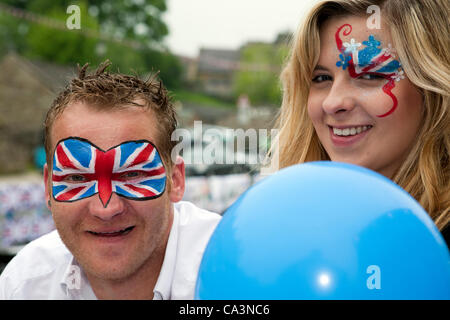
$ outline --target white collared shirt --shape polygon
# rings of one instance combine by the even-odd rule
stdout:
[[[0,299],[97,299],[91,287],[85,274],[73,256],[63,243],[56,230],[27,244],[10,262],[0,276]],[[198,270],[204,250],[212,233],[220,219],[219,215],[199,208],[185,200],[174,204],[174,217],[161,270],[153,291],[155,300],[164,300],[193,299]]]

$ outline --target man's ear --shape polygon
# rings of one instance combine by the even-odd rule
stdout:
[[[51,197],[49,181],[49,176],[48,167],[46,163],[43,168],[44,181],[45,191],[45,199],[47,207],[50,211],[51,202],[50,201]]]
[[[183,158],[177,155],[176,163],[172,166],[171,181],[171,186],[169,194],[170,201],[173,203],[181,201],[183,197],[185,189],[185,166]]]

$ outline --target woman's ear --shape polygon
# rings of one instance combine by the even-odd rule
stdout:
[[[171,202],[173,203],[181,201],[183,197],[185,189],[185,166],[183,158],[178,155],[176,161],[172,168],[171,179],[171,187],[169,193],[169,197]]]
[[[50,186],[49,176],[48,167],[46,163],[43,168],[44,181],[45,191],[45,198],[47,207],[50,211],[51,204],[51,200],[50,202],[51,196],[50,191],[51,193]]]

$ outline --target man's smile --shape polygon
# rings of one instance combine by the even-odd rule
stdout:
[[[88,233],[95,236],[100,237],[113,237],[124,236],[130,233],[135,227],[136,226],[130,226],[128,227],[122,228],[118,227],[112,228],[97,228],[93,230],[87,230]]]

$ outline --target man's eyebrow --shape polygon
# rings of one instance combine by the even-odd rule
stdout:
[[[329,71],[329,69],[321,65],[316,65],[316,68],[315,66],[314,71]]]

